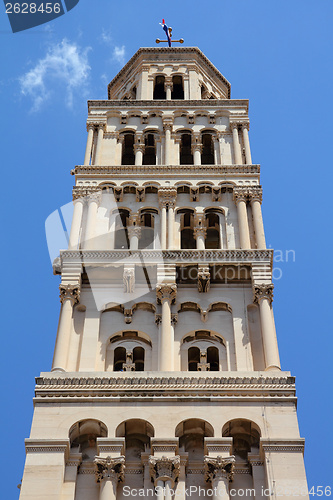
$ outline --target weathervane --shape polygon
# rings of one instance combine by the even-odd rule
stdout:
[[[172,34],[172,28],[167,26],[165,23],[165,21],[163,18],[162,23],[159,23],[162,27],[166,34],[167,38],[167,40],[161,40],[157,38],[156,41],[157,44],[163,42],[169,43],[168,44],[170,48],[171,46],[172,41],[175,42],[184,43],[184,39],[174,40],[171,40]]]

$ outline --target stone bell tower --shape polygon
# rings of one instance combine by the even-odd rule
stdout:
[[[197,48],[140,48],[108,86],[108,100],[88,101],[87,142],[84,164],[74,167],[73,216],[68,249],[61,250],[53,271],[60,276],[61,309],[52,370],[37,377],[31,435],[26,441],[26,461],[20,500],[121,500],[138,496],[163,500],[209,497],[220,499],[249,497],[263,499],[308,497],[303,458],[304,440],[300,438],[296,413],[295,381],[289,372],[281,371],[272,307],[273,295],[272,273],[273,251],[266,248],[261,209],[260,166],[252,163],[249,139],[248,100],[230,99],[230,83]]]

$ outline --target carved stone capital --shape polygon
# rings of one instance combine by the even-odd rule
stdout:
[[[134,152],[136,153],[137,151],[141,151],[143,154],[145,151],[145,145],[140,143],[135,143],[134,146]]]
[[[249,196],[249,191],[248,187],[236,186],[233,190],[233,195],[235,203],[237,204],[242,201],[246,202],[248,200]]]
[[[116,483],[124,481],[125,457],[121,456],[116,458],[112,458],[108,456],[104,458],[96,456],[94,460],[96,467],[96,479],[99,484],[102,480],[111,479],[111,481]]]
[[[217,479],[226,479],[230,481],[233,479],[233,475],[235,460],[235,456],[224,457],[218,456],[215,458],[208,456],[206,456],[204,460],[205,466],[205,474],[206,480],[211,482]]]
[[[156,485],[156,481],[160,480],[164,481],[171,480],[174,486],[177,481],[179,476],[180,468],[180,458],[178,455],[174,457],[169,457],[163,456],[160,458],[152,456],[149,457],[150,474],[152,480]]]
[[[238,130],[239,124],[239,122],[235,121],[234,122],[230,122],[230,128],[231,130],[236,129]]]
[[[254,303],[258,303],[259,304],[261,300],[266,299],[271,303],[269,304],[271,304],[273,300],[273,295],[274,285],[275,284],[272,283],[268,284],[254,284],[253,287],[253,291]]]
[[[169,117],[171,118],[166,118],[162,120],[163,126],[163,130],[165,131],[169,130],[171,133],[173,129],[173,118]]]
[[[176,284],[172,284],[162,283],[156,285],[156,289],[157,301],[159,304],[166,300],[171,303],[175,302],[177,292],[177,288]]]
[[[140,239],[141,233],[141,227],[139,226],[129,226],[127,227],[128,235],[130,240],[133,238],[131,237],[136,237],[139,239]]]
[[[196,239],[201,236],[204,238],[206,238],[206,235],[207,231],[206,227],[200,226],[195,226],[194,229],[194,235],[195,239]]]
[[[133,293],[135,288],[135,272],[134,268],[125,268],[123,274],[124,293]]]
[[[198,285],[198,289],[199,293],[205,293],[209,291],[210,287],[210,278],[211,276],[209,271],[209,267],[199,267],[198,269],[198,273],[197,277],[198,281],[197,283]]]
[[[172,187],[160,187],[158,191],[158,195],[160,207],[165,207],[174,208],[176,202],[177,192],[176,188]]]
[[[94,130],[96,125],[95,123],[89,122],[88,122],[86,127],[88,132],[90,131],[88,130]]]
[[[101,191],[97,191],[97,192],[92,193],[88,195],[88,202],[89,204],[93,202],[97,203],[98,207],[101,201],[101,197],[102,195]]]
[[[80,300],[80,285],[76,284],[69,284],[65,285],[60,283],[59,287],[60,293],[59,298],[60,296],[60,302],[63,303],[67,300],[71,301],[73,305],[79,302]]]
[[[197,144],[192,144],[191,148],[191,152],[193,155],[195,151],[200,151],[198,152],[202,153],[202,144],[200,143],[195,143]]]
[[[250,123],[247,121],[243,121],[245,122],[240,122],[240,127],[241,125],[242,130],[245,129],[249,130],[250,126]]]
[[[262,203],[262,187],[260,186],[253,186],[248,189],[249,197],[251,202],[257,201],[260,203]]]

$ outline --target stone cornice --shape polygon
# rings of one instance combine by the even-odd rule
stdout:
[[[246,113],[248,111],[249,103],[249,99],[203,99],[205,100],[200,99],[196,100],[88,100],[88,111],[90,112],[92,108],[119,108],[119,110],[123,110],[125,108],[169,108],[167,109],[174,108],[179,111],[179,107],[186,108],[198,107],[203,108],[245,108]]]
[[[185,400],[218,398],[242,400],[246,399],[255,400],[286,399],[295,403],[295,378],[288,375],[268,376],[259,374],[255,376],[236,376],[210,376],[208,371],[196,377],[176,374],[173,376],[167,373],[156,376],[143,372],[140,377],[126,374],[126,373],[114,376],[99,374],[101,376],[81,376],[77,373],[66,373],[62,376],[52,377],[47,374],[36,379],[37,386],[35,390],[36,398],[79,398],[80,402],[83,398],[109,398],[130,397],[147,399],[152,398],[181,398]]]
[[[304,438],[292,439],[266,439],[260,438],[260,444],[262,449],[265,453],[270,452],[299,452],[304,453],[305,440]]]
[[[126,178],[130,175],[139,176],[145,176],[151,178],[155,176],[161,176],[170,175],[183,178],[187,176],[211,176],[232,175],[240,176],[249,175],[259,176],[260,172],[260,165],[200,165],[196,166],[192,165],[118,165],[103,166],[99,165],[77,165],[73,171],[73,175],[109,176],[109,175]]]
[[[133,251],[129,250],[111,250],[107,251],[83,250],[60,250],[61,266],[65,263],[82,263],[82,265],[94,265],[109,264],[113,262],[118,263],[129,264],[142,263],[142,258],[145,263],[158,264],[162,263],[179,264],[185,263],[202,264],[216,263],[225,264],[239,264],[259,262],[265,263],[272,266],[273,262],[273,249],[254,250],[246,250],[236,249],[234,250],[137,250]]]

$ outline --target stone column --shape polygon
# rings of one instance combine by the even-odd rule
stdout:
[[[143,65],[141,69],[141,73],[139,75],[139,81],[137,91],[137,99],[139,100],[143,100],[152,99],[153,97],[152,95],[150,96],[147,95],[148,85],[148,78],[150,67],[147,65]]]
[[[101,192],[96,192],[88,195],[88,211],[86,224],[86,228],[84,246],[85,249],[89,249],[93,248],[93,238],[95,237],[95,233],[97,214],[98,209],[101,198]]]
[[[249,190],[250,197],[250,201],[252,210],[253,221],[256,239],[257,247],[259,249],[266,249],[266,243],[262,215],[261,207],[262,197],[262,187],[254,187]]]
[[[219,145],[219,164],[223,165],[223,159],[224,147],[223,149],[224,143],[224,134],[221,132],[217,132],[217,134]]]
[[[163,250],[167,248],[167,201],[164,199],[160,199],[161,219],[161,249]]]
[[[158,190],[159,203],[161,211],[161,248],[166,250],[167,246],[167,207],[169,207],[168,229],[169,233],[169,242],[168,249],[173,242],[174,228],[174,207],[177,194],[176,188],[172,187],[163,187]]]
[[[173,84],[171,76],[164,79],[166,80],[165,81],[164,86],[166,94],[166,98],[167,100],[171,100],[171,95],[173,88]]]
[[[68,249],[77,249],[79,245],[80,235],[81,226],[82,222],[83,209],[85,201],[85,198],[80,195],[77,197],[73,193],[73,199],[74,207],[71,227],[69,240],[69,244]]]
[[[195,217],[194,237],[195,237],[197,245],[197,249],[202,250],[206,249],[205,248],[205,240],[207,231],[206,226],[206,222],[204,214],[197,214]]]
[[[162,312],[160,333],[159,352],[159,371],[171,371],[173,364],[173,350],[171,318],[171,304],[175,301],[176,297],[177,288],[176,284],[161,283],[156,286],[157,301],[162,307]]]
[[[192,149],[193,159],[194,165],[201,165],[201,158],[202,148],[201,139],[200,135],[193,135],[193,139],[194,141],[192,145]]]
[[[52,371],[66,371],[67,367],[67,363],[68,351],[72,324],[73,306],[80,301],[80,288],[79,284],[60,284],[59,288],[60,292],[60,300],[62,305],[60,315],[54,356],[53,361]]]
[[[145,148],[144,140],[143,135],[142,133],[136,133],[135,136],[134,153],[135,151],[135,165],[142,165],[143,163],[143,155]]]
[[[219,141],[218,137],[214,135],[212,138],[214,147],[214,163],[215,165],[219,165],[220,163],[220,156],[219,152],[220,148],[219,145]]]
[[[224,457],[218,456],[214,458],[207,456],[205,458],[205,466],[206,480],[211,482],[212,486],[214,490],[214,500],[225,500],[229,498],[229,483],[233,477],[233,472],[235,460],[235,456]]]
[[[137,250],[139,246],[139,241],[141,234],[140,219],[138,214],[134,214],[129,217],[127,229],[130,242],[130,250]]]
[[[245,151],[246,164],[252,164],[252,160],[250,146],[248,131],[249,129],[249,122],[243,122],[241,126],[242,126],[243,140]]]
[[[90,123],[87,126],[88,135],[87,140],[85,155],[84,161],[84,165],[89,165],[90,163],[92,149],[94,130],[94,124]]]
[[[169,198],[168,205],[168,249],[173,249],[174,247],[174,235],[175,215],[174,209],[175,207],[175,199]]]
[[[97,142],[95,159],[95,163],[96,165],[100,165],[101,161],[101,155],[102,145],[104,130],[104,124],[100,123],[98,126],[98,133]]]
[[[235,164],[243,164],[242,159],[240,145],[238,131],[238,123],[236,122],[231,122],[230,124],[231,130],[232,128],[233,140],[234,158]]]
[[[281,370],[278,348],[275,328],[271,306],[273,299],[273,293],[274,285],[272,284],[253,284],[254,302],[259,304],[260,316],[265,363],[265,370]]]
[[[164,148],[165,149],[164,154],[165,165],[169,165],[170,163],[171,153],[170,148],[171,150],[171,134],[173,126],[173,120],[171,119],[165,119],[167,120],[163,120],[163,128],[165,133],[165,137]]]
[[[108,456],[104,458],[97,456],[94,461],[96,468],[96,475],[97,481],[100,485],[100,491],[99,500],[116,500],[117,483],[124,481],[124,469],[125,457],[121,456],[122,457],[112,458]]]
[[[237,207],[238,219],[239,230],[240,240],[240,249],[251,249],[249,228],[246,203],[247,201],[247,190],[239,187],[234,187],[234,199],[236,203]]]

